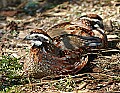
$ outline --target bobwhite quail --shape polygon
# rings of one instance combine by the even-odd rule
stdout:
[[[99,43],[97,40],[95,44],[94,42],[94,46],[96,46],[96,48],[103,48],[107,46],[107,39],[106,35],[104,31],[104,27],[102,22],[102,18],[96,14],[89,14],[87,15],[81,16],[77,21],[71,22],[66,22],[55,25],[48,29],[47,32],[52,38],[57,36],[62,35],[67,33],[68,34],[72,34],[81,36],[92,37],[90,36],[94,37],[98,37],[99,39]]]
[[[89,40],[89,38],[85,39],[84,37],[71,34],[65,34],[51,38],[47,33],[40,29],[38,29],[36,30],[31,32],[30,35],[26,36],[25,39],[26,40],[30,40],[33,44],[33,45],[30,50],[30,60],[24,64],[24,69],[26,73],[30,76],[34,77],[35,78],[41,78],[47,76],[55,75],[68,74],[74,74],[81,70],[87,63],[88,59],[88,58],[84,44],[88,42],[85,42]],[[77,43],[75,46],[74,43]],[[71,40],[72,37],[72,42]]]
[[[93,36],[95,37],[99,37],[101,40],[101,47],[99,48],[103,48],[107,47],[107,37],[105,33],[103,22],[102,18],[98,15],[96,14],[89,14],[82,16],[77,20],[79,21],[75,23],[81,27],[85,27],[87,29],[92,30],[93,34],[94,32]]]

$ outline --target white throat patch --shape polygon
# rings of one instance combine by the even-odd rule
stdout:
[[[42,45],[42,42],[40,41],[32,41],[34,40],[31,41],[32,47],[34,45],[38,46]]]

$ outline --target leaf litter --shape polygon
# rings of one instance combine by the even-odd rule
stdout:
[[[2,20],[0,23],[0,55],[2,60],[2,56],[10,56],[19,59],[19,63],[22,64],[29,59],[28,56],[29,50],[31,46],[29,42],[23,41],[23,39],[28,33],[34,29],[39,28],[46,30],[52,26],[59,23],[73,21],[71,20],[75,20],[81,16],[88,13],[95,13],[99,15],[103,18],[103,20],[105,27],[106,34],[109,35],[109,48],[107,49],[99,50],[99,54],[98,52],[92,53],[89,54],[90,58],[88,64],[83,68],[81,72],[76,75],[72,76],[68,75],[64,76],[64,75],[52,77],[47,77],[40,79],[38,79],[28,78],[29,83],[23,83],[20,85],[12,86],[10,87],[12,87],[9,91],[10,93],[13,92],[19,93],[15,91],[29,93],[64,93],[63,91],[70,93],[80,93],[85,92],[89,93],[114,92],[120,92],[120,18],[120,6],[119,1],[115,0],[69,0],[67,1],[62,3],[54,6],[54,7],[49,9],[49,5],[48,7],[45,3],[45,7],[40,10],[45,9],[47,9],[43,12],[37,12],[34,16],[26,15],[23,11],[23,14],[17,13],[6,16],[6,14],[2,14],[0,20]],[[8,78],[4,78],[4,75],[0,73],[0,81],[6,80]],[[14,24],[11,22],[15,22]]]

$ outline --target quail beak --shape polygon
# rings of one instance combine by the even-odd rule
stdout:
[[[30,35],[28,35],[22,40],[31,40]]]

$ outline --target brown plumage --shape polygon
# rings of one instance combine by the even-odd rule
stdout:
[[[95,14],[86,14],[88,15],[81,16],[77,21],[71,22],[64,22],[53,26],[47,30],[47,32],[52,38],[60,35],[67,34],[72,34],[82,36],[92,37],[90,36],[94,37],[98,37],[100,39],[99,42],[100,44],[101,42],[101,46],[98,47],[97,45],[96,48],[103,48],[107,47],[107,36],[106,36],[103,24],[102,19],[99,15]]]
[[[100,16],[90,14],[90,15],[83,16],[75,22],[77,23],[70,22],[66,22],[55,25],[48,29],[46,32],[41,29],[37,29],[31,32],[25,39],[32,41],[33,45],[30,50],[30,60],[26,62],[25,61],[24,68],[25,72],[31,76],[37,78],[41,78],[47,76],[65,74],[75,74],[79,71],[86,65],[88,61],[88,57],[87,52],[91,51],[92,48],[104,48],[106,45],[107,40],[106,37],[104,30],[102,26],[102,19],[98,17]],[[97,18],[97,22],[96,20]]]
[[[103,48],[107,47],[107,37],[105,33],[103,22],[102,18],[98,15],[96,14],[87,14],[83,16],[81,16],[78,20],[77,22],[76,20],[76,24],[80,26],[81,27],[85,27],[87,29],[91,30],[93,32],[93,36],[95,37],[99,37],[101,40],[101,46],[98,48]]]
[[[33,33],[29,35],[24,39],[33,40],[34,45],[31,47],[30,52],[30,60],[24,64],[24,68],[25,72],[31,76],[37,78],[41,78],[47,76],[55,75],[68,74],[74,74],[81,70],[87,63],[88,61],[88,57],[86,53],[86,50],[84,46],[85,45],[85,41],[83,37],[79,37],[75,35],[75,36],[71,34],[62,35],[52,38],[41,30],[36,30],[38,31],[31,32]],[[70,38],[75,38],[75,41],[71,41]],[[74,46],[74,43],[76,42],[79,44]],[[39,33],[37,32],[40,31]]]
[[[60,35],[67,34],[71,34],[83,36],[92,36],[95,34],[91,31],[93,30],[87,29],[85,27],[81,27],[81,26],[74,24],[76,23],[70,22],[62,22],[64,23],[57,24],[48,29],[47,32],[52,38]]]

